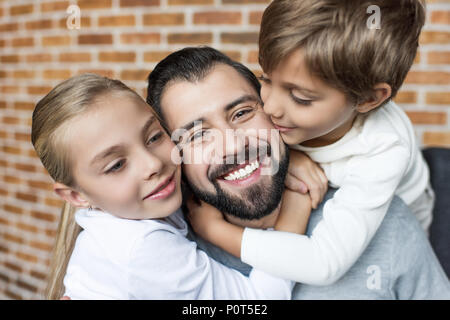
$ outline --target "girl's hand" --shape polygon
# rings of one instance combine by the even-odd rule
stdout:
[[[290,162],[287,175],[285,180],[285,184],[288,189],[304,194],[309,191],[312,203],[312,208],[316,208],[321,202],[328,189],[328,180],[319,165],[314,162],[306,155],[302,152],[296,150],[290,149]]]
[[[206,240],[210,240],[213,235],[211,235],[212,232],[218,224],[226,222],[221,212],[214,207],[202,201],[196,201],[190,197],[186,204],[189,211],[187,216],[190,223],[196,233],[197,234]]]

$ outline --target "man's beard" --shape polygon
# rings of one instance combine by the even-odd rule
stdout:
[[[289,162],[289,152],[286,146],[284,152],[280,157],[278,167],[278,171],[273,175],[270,183],[267,186],[257,182],[240,193],[239,197],[224,190],[219,184],[216,178],[209,179],[216,191],[215,194],[199,189],[193,184],[187,181],[192,191],[197,198],[215,207],[220,211],[243,220],[257,220],[269,215],[277,208],[281,201],[284,189],[284,183],[288,168]],[[226,172],[237,165],[224,164],[215,171]],[[272,156],[272,161],[276,161]],[[272,166],[274,165],[271,161]]]

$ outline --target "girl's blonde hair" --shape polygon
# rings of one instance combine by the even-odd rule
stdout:
[[[71,78],[60,83],[38,102],[33,113],[31,139],[38,156],[46,169],[55,182],[59,182],[71,187],[76,187],[76,182],[72,174],[69,156],[69,151],[63,142],[65,133],[70,120],[85,113],[96,101],[102,95],[113,92],[121,92],[131,94],[131,96],[144,102],[142,98],[135,92],[120,81],[93,74],[82,74]],[[60,299],[64,293],[63,280],[69,259],[77,237],[81,230],[74,220],[75,208],[66,203],[63,208],[57,232],[56,241],[51,262],[48,285],[45,293],[46,299]]]

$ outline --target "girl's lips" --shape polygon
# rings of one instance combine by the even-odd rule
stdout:
[[[161,186],[158,187],[156,192],[151,193],[142,200],[148,200],[146,199],[153,200],[159,200],[164,199],[171,195],[174,191],[176,186],[175,176],[175,172],[169,179],[169,180],[164,182]]]

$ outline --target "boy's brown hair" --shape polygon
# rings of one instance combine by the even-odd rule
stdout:
[[[378,83],[388,83],[392,89],[391,98],[395,96],[402,84],[413,62],[417,52],[419,36],[425,21],[425,6],[423,0],[274,0],[265,10],[262,20],[259,41],[259,61],[265,73],[269,73],[275,69],[279,63],[297,49],[303,50],[307,67],[313,75],[346,94],[354,103],[369,101],[373,95],[373,87]],[[381,19],[379,29],[369,28],[368,21],[372,14],[366,11],[372,5],[379,6]]]

